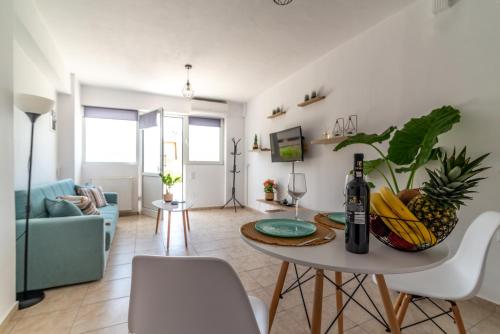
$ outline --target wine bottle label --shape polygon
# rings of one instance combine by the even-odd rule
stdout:
[[[364,204],[365,198],[361,196],[349,196],[347,203],[346,209],[349,222],[355,224],[366,224],[366,214]]]

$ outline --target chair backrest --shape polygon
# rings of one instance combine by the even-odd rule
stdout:
[[[162,334],[166,333],[187,334],[199,333],[210,334],[232,333],[247,334],[258,334],[259,330],[249,299],[236,273],[228,263],[220,259],[204,257],[179,257],[137,256],[133,258],[132,271],[132,280],[129,310],[129,332],[137,334]]]
[[[475,296],[480,288],[483,280],[485,264],[490,244],[493,237],[500,226],[500,212],[489,211],[483,213],[476,218],[467,229],[457,252],[449,262],[449,265],[461,273],[461,277],[466,281],[463,284],[467,291],[463,291],[464,295],[464,299]]]

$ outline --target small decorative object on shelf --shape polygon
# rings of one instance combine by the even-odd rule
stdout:
[[[315,99],[317,97],[317,93],[314,89],[311,93],[311,99]]]
[[[254,140],[253,144],[252,149],[255,150],[259,149],[258,140],[257,134],[254,135]]]
[[[276,188],[277,190],[277,182],[271,179],[266,179],[263,184],[264,186],[265,200],[268,201],[273,201],[274,199],[274,193]]]
[[[344,136],[344,118],[337,118],[337,119],[334,126],[333,132],[333,136],[336,137]]]
[[[171,193],[171,188],[176,184],[182,181],[182,178],[179,176],[175,177],[170,174],[171,173],[164,174],[160,173],[159,176],[161,177],[163,184],[165,184],[166,188],[166,192],[164,195],[164,201],[167,202],[171,202],[173,199],[173,193]]]
[[[304,101],[309,101],[310,99],[310,97],[307,93],[304,98]]]
[[[350,136],[352,136],[356,134],[357,132],[358,124],[357,115],[350,115],[348,118],[347,127],[346,125],[345,131],[345,135]]]
[[[278,108],[274,109],[271,115],[267,116],[267,118],[274,118],[285,114],[287,112],[283,109],[285,108],[281,106],[282,107],[276,107]]]

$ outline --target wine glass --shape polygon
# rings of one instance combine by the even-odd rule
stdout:
[[[304,173],[290,173],[289,175],[288,188],[288,192],[295,202],[295,219],[298,220],[298,207],[299,199],[303,197],[307,191],[306,182]]]

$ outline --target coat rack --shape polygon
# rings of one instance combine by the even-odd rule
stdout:
[[[237,203],[241,208],[245,207],[236,199],[235,189],[235,185],[236,175],[237,174],[241,172],[236,168],[236,156],[242,155],[240,154],[242,153],[238,153],[237,147],[241,139],[238,139],[232,138],[233,146],[233,152],[229,153],[234,156],[233,157],[233,168],[229,172],[233,174],[231,197],[225,204],[225,205],[220,208],[224,209],[232,200],[234,208],[235,212],[236,212]]]

